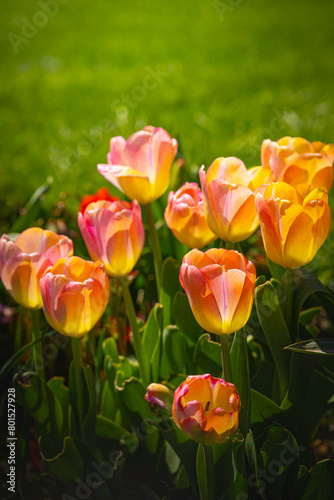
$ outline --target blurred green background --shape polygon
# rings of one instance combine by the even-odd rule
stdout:
[[[333,94],[334,3],[330,1],[219,0],[207,2],[199,0],[185,1],[96,0],[92,2],[76,0],[1,0],[0,11],[2,21],[0,98],[1,102],[1,220],[4,230],[37,187],[53,177],[53,186],[44,201],[46,208],[58,200],[60,192],[67,192],[66,203],[70,211],[76,212],[81,196],[108,184],[96,170],[97,163],[105,162],[110,137],[119,134],[127,136],[147,124],[164,127],[178,140],[191,180],[197,180],[197,168],[203,163],[208,166],[217,156],[239,156],[249,167],[260,163],[260,144],[264,138],[276,139],[285,135],[299,135],[311,140],[334,141],[333,132],[334,113]]]

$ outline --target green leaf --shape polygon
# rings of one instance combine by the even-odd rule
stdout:
[[[160,359],[158,355],[160,353],[155,353],[156,350],[159,350],[161,337],[162,321],[162,304],[155,304],[149,315],[143,330],[142,338],[143,354],[143,359],[147,366],[147,372],[151,372],[150,379],[154,382],[158,381]],[[153,357],[155,361],[153,364]]]
[[[97,415],[96,420],[96,435],[103,438],[111,439],[115,439],[120,441],[124,441],[126,443],[134,440],[134,439],[138,441],[138,438],[124,429],[113,421],[101,415]]]
[[[180,288],[179,276],[180,266],[177,260],[171,257],[164,260],[162,268],[162,274],[160,300],[163,306],[163,327],[165,328],[170,324],[174,323],[172,311],[172,305],[175,295]]]
[[[118,352],[116,342],[114,338],[113,337],[109,337],[103,341],[103,348],[105,355],[106,356],[110,356],[110,357],[114,363],[118,363]]]
[[[103,386],[103,387],[101,395],[101,402],[100,406],[101,412],[103,416],[110,419],[114,419],[117,409],[117,401],[114,392],[111,388],[108,380],[106,380]]]
[[[150,423],[148,422],[152,420],[152,414],[144,397],[146,393],[146,389],[142,383],[134,377],[125,381],[121,372],[117,372],[115,383],[115,387],[122,406],[126,412],[129,419],[134,425],[134,429],[137,434],[139,439],[146,445],[149,452],[153,454],[157,452],[157,448],[159,441],[159,434],[156,428]]]
[[[323,307],[319,306],[317,307],[313,307],[303,311],[300,313],[299,320],[304,326],[311,324],[315,317],[321,312],[322,308]]]
[[[311,273],[304,268],[300,268],[295,271],[295,283],[296,289],[294,295],[293,325],[293,327],[297,332],[300,311],[307,298],[316,293],[323,304],[327,313],[334,324],[334,303],[333,298],[326,287]],[[283,289],[281,292],[284,295]]]
[[[249,372],[246,335],[243,329],[235,333],[230,352],[232,375],[232,380],[238,391],[242,404],[239,419],[239,427],[244,437],[247,435],[249,427],[250,415],[250,391]]]
[[[327,404],[334,393],[334,380],[317,370],[313,370],[311,381],[306,392],[304,405],[302,409],[301,408],[304,421],[308,424],[311,424],[311,433],[316,427],[321,416],[323,415],[327,408]]]
[[[35,420],[41,424],[45,424],[49,417],[49,404],[46,391],[47,390],[38,374],[34,372],[27,372],[23,374],[21,381],[18,374],[14,377],[13,384],[16,390],[16,399],[23,408],[33,416]]]
[[[262,434],[265,428],[272,424],[274,422],[278,423],[289,429],[294,435],[296,434],[294,426],[289,418],[281,409],[277,404],[262,394],[252,389],[251,390],[251,428],[254,436],[256,437]]]
[[[258,455],[252,431],[250,430],[246,437],[245,446],[246,455],[248,460],[249,465],[251,469],[255,475],[257,487],[257,490],[263,499],[267,498],[263,495],[264,489],[264,485],[259,475],[258,465],[258,461],[257,457]],[[251,485],[254,486],[253,480]]]
[[[200,336],[196,344],[194,351],[194,361],[195,363],[203,373],[209,373],[213,376],[218,377],[221,373],[221,347],[218,343],[211,340],[210,334],[207,333]]]
[[[196,442],[188,438],[188,436],[180,429],[176,425],[172,418],[169,421],[165,423],[165,426],[161,425],[160,430],[165,438],[178,456],[185,469],[190,484],[196,493],[198,490],[196,468],[196,458],[198,446]]]
[[[277,295],[273,286],[269,281],[263,285],[257,286],[255,293],[255,300],[258,317],[276,365],[279,379],[281,401],[283,399],[288,387],[289,375],[289,365],[290,355],[282,349],[290,343],[290,335],[278,301]]]
[[[177,326],[173,325],[169,325],[162,333],[162,353],[160,375],[163,380],[169,380],[173,374],[181,373],[185,373],[187,351],[186,353],[186,345],[182,334]]]
[[[275,425],[269,428],[266,440],[261,448],[259,456],[259,466],[263,472],[262,473],[264,480],[265,493],[270,499],[277,500],[284,498],[288,498],[293,487],[296,482],[300,465],[299,448],[295,439],[288,430],[283,427]]]
[[[312,354],[323,355],[334,355],[334,339],[330,338],[328,339],[324,339],[310,340],[298,342],[284,348],[295,352]]]
[[[62,451],[56,455],[51,455],[48,447],[44,441],[43,437],[40,438],[39,445],[42,457],[49,472],[55,476],[57,480],[63,483],[67,483],[83,476],[84,470],[84,463],[81,454],[78,450],[73,439],[69,435],[64,439]]]
[[[234,483],[237,477],[237,467],[234,447],[232,439],[227,439],[225,443],[221,444],[216,444],[212,446],[213,457],[214,457],[215,469],[216,485],[215,483],[216,491],[216,497],[220,498],[226,494]],[[222,475],[224,479],[222,482]],[[236,498],[237,494],[233,497]]]
[[[334,498],[334,485],[333,481],[334,473],[334,460],[324,460],[314,465],[310,472],[310,479],[305,492],[301,500],[330,500]]]
[[[32,226],[36,219],[38,215],[40,208],[40,201],[49,190],[52,184],[48,183],[38,187],[27,203],[24,208],[24,213],[17,218],[12,226],[10,230],[11,233],[19,233],[28,228]]]
[[[57,407],[61,410],[59,418],[57,420],[58,428],[61,435],[63,436],[67,435],[69,431],[68,422],[69,395],[69,390],[64,384],[64,377],[54,377],[48,381],[47,385],[54,397],[58,403]]]
[[[84,378],[86,386],[86,414],[83,420],[82,426],[84,437],[85,435],[85,441],[90,449],[93,449],[94,445],[96,424],[96,402],[95,381],[91,366],[84,364],[82,368],[83,370]]]
[[[195,319],[189,304],[189,301],[185,293],[177,292],[174,298],[172,309],[174,318],[177,325],[180,329],[187,337],[189,339],[190,345],[195,345],[199,337],[203,332],[202,328]]]

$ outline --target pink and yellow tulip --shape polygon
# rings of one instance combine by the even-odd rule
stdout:
[[[152,383],[147,387],[147,391],[145,395],[145,400],[151,404],[156,406],[163,410],[167,411],[171,411],[172,407],[173,399],[174,394],[168,387],[162,384],[156,383]]]
[[[192,311],[197,321],[206,331],[220,335],[233,333],[243,327],[249,319],[254,298],[256,274],[254,265],[250,262],[240,253],[233,250],[217,249],[211,249],[204,252],[194,249],[185,255],[180,270],[180,282],[188,297]]]
[[[13,241],[9,239],[6,235],[2,235],[0,242],[0,261],[1,279],[6,289],[18,304],[32,310],[42,308],[42,299],[40,291],[39,282],[46,269],[56,263],[58,259],[73,255],[73,243],[68,237],[57,234],[51,231],[33,227],[24,231]]]
[[[257,167],[247,170],[243,162],[237,158],[233,157],[226,158],[217,158],[209,168],[206,174],[204,170],[204,165],[200,170],[200,179],[203,193],[206,218],[210,229],[220,238],[225,241],[232,242],[240,242],[252,235],[258,226],[259,222],[255,206],[255,191],[262,185],[272,181],[272,174],[269,167]]]
[[[102,316],[108,303],[110,289],[107,275],[103,266],[100,262],[91,262],[75,256],[65,259],[59,259],[57,263],[45,273],[40,282],[44,313],[50,326],[61,334],[75,338],[80,338],[91,330]]]
[[[147,126],[142,130],[133,134],[126,140],[120,136],[112,138],[110,142],[110,151],[107,157],[108,164],[98,164],[98,171],[110,182],[126,195],[129,199],[136,199],[139,203],[144,204],[152,202],[161,196],[167,189],[169,182],[170,170],[174,159],[177,152],[178,144],[176,140],[171,138],[165,130],[159,127]]]
[[[233,434],[238,428],[241,405],[240,398],[235,386],[219,378],[213,378],[209,373],[204,375],[190,376],[177,388],[175,392],[172,410],[173,418],[177,426],[185,432],[189,437],[197,442],[209,445],[224,443],[227,437]]]
[[[99,260],[103,263],[109,276],[118,277],[126,276],[131,272],[138,260],[143,249],[145,237],[144,227],[143,227],[140,207],[136,199],[131,203],[119,200],[114,202],[104,201],[99,201],[88,205],[84,213],[79,212],[78,217],[78,224],[90,256],[93,261]]]
[[[171,191],[168,196],[168,204],[164,214],[166,223],[173,233],[176,238],[182,243],[191,248],[201,248],[207,245],[216,239],[215,235],[209,228],[205,218],[203,198],[202,192],[196,183],[190,183],[186,182],[175,193]]]
[[[328,203],[328,195],[326,190],[322,188],[316,188],[306,185],[299,185],[298,190],[283,181],[268,185],[263,193],[257,194],[256,204],[260,220],[261,229],[265,250],[269,259],[287,269],[295,269],[306,264],[311,261],[328,236],[331,225],[331,215]]]

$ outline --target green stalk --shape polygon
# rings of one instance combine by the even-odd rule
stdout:
[[[286,269],[285,278],[285,297],[284,314],[287,326],[290,333],[290,337],[292,342],[296,341],[296,337],[295,332],[292,331],[293,327],[293,315],[294,295],[295,269]]]
[[[22,333],[23,313],[23,309],[20,305],[19,310],[19,316],[16,331],[14,347],[14,352],[16,352],[21,348],[22,340]]]
[[[222,375],[225,381],[228,382],[232,382],[231,364],[230,359],[229,340],[227,335],[222,334],[220,337],[221,346],[222,358],[222,370],[223,374]]]
[[[74,365],[76,381],[77,389],[77,398],[79,418],[80,432],[81,437],[84,442],[85,440],[83,434],[83,422],[85,415],[85,404],[84,393],[85,389],[84,385],[83,364],[81,348],[81,338],[71,338]]]
[[[152,247],[154,262],[155,273],[158,298],[159,300],[160,294],[161,271],[162,263],[162,257],[160,245],[157,233],[155,226],[153,214],[152,209],[152,205],[149,203],[145,205],[145,209],[150,235]]]
[[[208,500],[215,500],[215,471],[213,455],[212,448],[211,446],[203,445],[205,458],[207,476],[208,496]]]
[[[226,240],[226,244],[225,248],[228,250],[234,250],[235,248],[235,243],[227,241]]]
[[[141,340],[139,332],[138,327],[135,310],[133,302],[129,288],[125,280],[121,278],[118,278],[122,286],[123,295],[126,308],[127,314],[132,332],[133,336],[135,353],[139,364],[139,368],[140,376],[146,388],[149,384],[149,375],[146,364],[144,361]]]
[[[37,373],[40,377],[43,385],[45,382],[44,359],[43,358],[42,344],[40,327],[39,320],[40,310],[30,310],[31,314],[32,324],[32,335],[33,341],[40,340],[34,344],[32,348],[33,350],[33,357],[34,361],[35,369]]]

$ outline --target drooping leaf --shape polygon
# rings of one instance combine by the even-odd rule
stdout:
[[[331,338],[327,339],[321,338],[323,339],[312,340],[308,340],[295,343],[284,348],[295,352],[312,354],[323,355],[334,355],[334,339]]]

